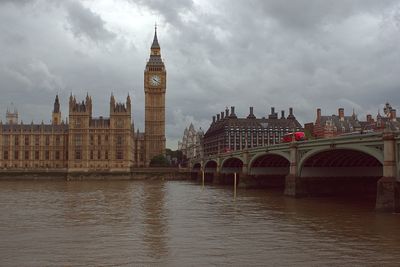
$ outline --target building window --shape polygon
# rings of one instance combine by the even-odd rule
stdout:
[[[39,152],[40,151],[35,151],[35,160],[39,160],[39,154],[40,156]]]
[[[19,151],[15,150],[14,153],[14,159],[17,160],[19,159]]]
[[[3,158],[4,160],[8,160],[9,158],[9,154],[7,150],[5,150],[4,153]]]
[[[50,136],[46,135],[45,140],[45,145],[50,145]]]
[[[117,150],[116,155],[116,159],[118,160],[122,160],[123,158],[123,151],[121,150]]]
[[[25,160],[29,160],[29,152],[27,149],[25,152],[25,158],[24,156]]]
[[[90,159],[93,160],[93,151],[91,149],[90,154]]]
[[[101,152],[102,151],[98,150],[97,160],[98,158],[100,161],[101,157]]]
[[[60,159],[60,153],[61,152],[57,151],[55,153],[55,159],[58,160]]]
[[[105,151],[105,160],[108,160],[108,151]]]
[[[14,138],[14,142],[15,146],[18,146],[19,144],[19,136],[15,136]]]
[[[50,154],[48,150],[46,150],[45,153],[45,159],[48,160],[50,159]]]
[[[39,146],[40,144],[40,136],[35,136],[35,146]]]
[[[81,160],[82,159],[81,155],[82,157],[81,152],[80,150],[76,150],[75,153],[75,159],[77,160]]]
[[[90,135],[90,145],[94,145],[94,135]]]
[[[101,145],[101,135],[98,135],[97,142],[98,140],[98,145]]]
[[[55,141],[57,146],[61,145],[60,144],[60,136],[56,136],[56,137]]]
[[[123,145],[123,136],[122,135],[118,135],[117,138],[117,145]]]
[[[78,146],[82,145],[82,136],[78,134],[74,136],[75,140],[75,145]]]
[[[123,128],[123,120],[122,119],[118,119],[116,122],[116,128]]]
[[[25,146],[29,146],[29,137],[27,134],[25,137],[24,144],[25,142]]]
[[[3,144],[4,146],[8,146],[9,144],[9,136],[8,135],[4,135],[3,138]]]

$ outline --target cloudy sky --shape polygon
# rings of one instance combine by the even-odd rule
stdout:
[[[293,108],[301,124],[315,119],[315,108],[321,107],[324,114],[336,113],[338,107],[343,107],[348,115],[354,109],[362,120],[367,113],[376,114],[387,100],[396,108],[400,109],[400,0],[298,0],[294,1],[268,0],[233,1],[229,0],[134,0],[0,0],[0,115],[4,122],[7,107],[13,102],[24,122],[49,122],[55,94],[59,94],[64,118],[68,115],[68,96],[72,93],[81,99],[88,93],[93,96],[95,116],[109,116],[109,98],[112,91],[119,101],[124,101],[128,93],[133,97],[133,115],[135,126],[143,130],[144,112],[143,72],[154,33],[154,22],[158,23],[158,33],[162,56],[167,67],[167,146],[175,148],[186,126],[192,121],[196,127],[208,128],[212,116],[228,106],[235,106],[238,116],[247,116],[249,106],[254,106],[256,116],[266,116],[272,105],[278,110]]]

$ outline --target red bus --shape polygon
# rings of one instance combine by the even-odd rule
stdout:
[[[305,141],[306,139],[305,133],[303,132],[296,132],[294,133],[289,133],[283,136],[283,137],[281,141],[282,143],[286,143],[294,141],[293,140],[293,134],[294,136],[294,140],[297,141]]]

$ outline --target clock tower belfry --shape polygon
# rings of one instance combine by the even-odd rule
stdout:
[[[152,158],[158,155],[165,154],[166,141],[165,134],[165,104],[166,82],[166,72],[164,64],[161,57],[157,34],[157,28],[156,26],[149,60],[144,71],[144,81],[145,103],[145,145],[146,165],[149,165]]]

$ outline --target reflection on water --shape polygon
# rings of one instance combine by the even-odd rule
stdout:
[[[396,265],[400,256],[400,215],[374,213],[374,198],[310,198],[296,199],[283,196],[280,191],[258,190],[239,190],[234,202],[232,188],[208,186],[203,189],[198,185],[186,182],[140,181],[120,181],[116,182],[96,181],[87,182],[77,181],[73,182],[26,181],[22,182],[0,182],[0,266],[129,266],[133,265],[192,266],[222,265],[249,266],[281,265],[314,266],[328,265],[361,266]]]
[[[163,259],[166,255],[168,251],[167,249],[166,238],[167,225],[166,224],[166,211],[164,205],[164,199],[165,183],[149,183],[148,185],[143,187],[144,196],[143,197],[143,202],[144,219],[143,223],[144,227],[144,242],[148,247],[149,255],[147,256],[153,257],[158,260]]]

